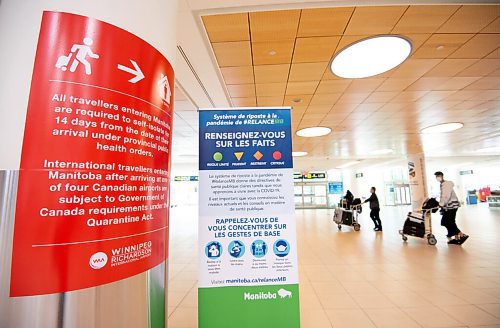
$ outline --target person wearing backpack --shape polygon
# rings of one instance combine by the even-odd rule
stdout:
[[[375,193],[376,189],[375,187],[371,187],[370,192],[371,192],[371,196],[362,203],[370,202],[370,217],[373,221],[375,225],[374,231],[382,231],[382,225],[379,214],[380,214],[380,207],[377,195]]]
[[[453,182],[444,180],[444,174],[440,171],[434,173],[437,180],[440,184],[440,196],[439,205],[441,209],[442,218],[441,223],[442,226],[446,227],[447,231],[448,244],[462,245],[467,240],[469,236],[461,232],[456,223],[456,214],[460,204],[457,196],[453,188],[454,186]]]

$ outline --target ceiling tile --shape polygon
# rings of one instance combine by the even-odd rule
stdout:
[[[257,105],[260,106],[282,106],[283,102],[283,97],[270,97],[264,96],[266,97],[257,97]]]
[[[500,68],[500,59],[481,59],[472,65],[468,67],[456,75],[459,76],[484,76],[489,74]]]
[[[282,64],[289,64],[291,61],[294,45],[294,40],[282,40],[284,41],[262,42],[253,42],[252,47],[253,61],[254,65]]]
[[[352,103],[357,104],[361,103],[368,97],[370,93],[368,92],[364,93],[360,92],[361,93],[345,93],[339,98],[338,102],[339,104],[346,103]]]
[[[237,85],[227,85],[227,87],[229,94],[232,98],[253,97],[255,97],[255,85],[253,84],[239,84]]]
[[[310,113],[322,113],[324,114],[329,113],[332,107],[331,105],[311,105],[307,108],[307,112]]]
[[[484,77],[466,87],[465,90],[499,90],[500,93],[500,79],[497,77]]]
[[[340,93],[345,91],[350,84],[352,80],[348,79],[338,79],[334,80],[324,80],[320,81],[319,85],[316,91],[317,94],[325,94]]]
[[[471,84],[475,81],[479,79],[479,77],[453,77],[438,86],[436,86],[434,90],[458,90],[462,89]]]
[[[318,85],[319,81],[307,81],[305,82],[289,82],[287,85],[286,91],[286,95],[302,94],[313,95]]]
[[[315,94],[312,98],[310,104],[311,106],[320,105],[328,105],[332,107],[340,97],[343,93],[338,93],[334,94]]]
[[[448,57],[451,58],[481,58],[489,54],[496,49],[500,47],[500,34],[477,34],[455,52]]]
[[[217,59],[217,62],[220,67],[235,66],[252,66],[252,59],[251,55],[250,42],[246,41],[240,41],[238,42],[229,42],[213,43],[212,45],[215,55]]]
[[[300,18],[298,37],[323,36],[342,35],[354,9],[353,7],[342,7],[338,8],[329,8],[307,9],[303,9]]]
[[[246,98],[231,98],[231,99],[233,106],[240,107],[245,107],[256,106],[256,98],[254,97],[248,97]]]
[[[356,7],[346,29],[345,34],[348,35],[361,35],[366,34],[370,35],[379,34],[386,34],[390,32],[401,17],[407,8],[407,6],[369,6],[365,7]]]
[[[448,77],[423,77],[417,80],[417,81],[407,88],[407,90],[419,90],[428,91],[433,90],[438,87],[449,79]]]
[[[252,42],[284,40],[293,40],[296,36],[300,14],[300,10],[283,10],[281,11],[269,11],[253,12],[249,13],[251,37]]]
[[[428,91],[422,91],[418,90],[420,91],[404,91],[400,93],[395,97],[391,99],[391,102],[401,103],[408,102],[412,102],[416,101],[425,95]]]
[[[496,19],[481,31],[481,33],[500,33],[500,17],[499,17]],[[499,10],[500,12],[500,9],[498,9]]]
[[[475,35],[471,34],[434,34],[411,56],[414,58],[446,58],[458,49],[470,39]]]
[[[412,5],[407,10],[392,31],[392,33],[432,33],[444,23],[448,20],[448,18],[461,6],[449,5],[422,6],[418,5],[414,6]]]
[[[499,16],[499,5],[464,5],[444,24],[438,30],[439,33],[477,33],[490,24],[493,20]]]
[[[292,64],[289,77],[289,81],[311,81],[320,80],[327,66],[328,62],[321,62],[319,63],[296,63]]]
[[[380,92],[397,91],[401,91],[405,89],[410,85],[414,83],[418,78],[416,77],[412,77],[410,78],[390,78],[386,80],[378,87],[377,91]]]
[[[254,66],[255,80],[256,83],[262,83],[283,82],[287,82],[290,68],[290,64],[279,64],[277,65],[262,65]]]
[[[212,42],[245,41],[250,40],[248,18],[248,13],[239,13],[235,14],[223,14],[219,15],[201,16],[211,43]]]
[[[393,98],[397,95],[398,95],[398,91],[377,91],[372,93],[371,93],[369,97],[365,99],[364,103],[382,103],[390,101]]]
[[[378,88],[386,79],[385,78],[381,78],[371,77],[373,78],[358,79],[354,79],[346,90],[346,92],[350,93],[363,92],[371,92]]]
[[[256,84],[256,92],[258,97],[275,96],[281,96],[283,101],[283,97],[285,92],[286,87],[286,83],[265,83],[263,84]]]
[[[333,36],[329,37],[317,37],[301,38],[297,38],[295,45],[295,48],[292,61],[295,63],[308,62],[321,62],[330,61],[337,46],[340,40],[340,36]]]
[[[221,67],[221,72],[223,76],[224,80],[226,84],[245,84],[254,83],[254,74],[252,66],[242,66],[238,67]]]
[[[426,77],[451,77],[457,75],[457,74],[478,61],[477,59],[445,59],[442,61],[424,75]]]
[[[437,65],[441,60],[439,59],[426,59],[428,60],[420,59],[416,59],[410,58],[403,63],[395,69],[391,71],[390,78],[404,78],[419,77],[423,75],[429,71]]]

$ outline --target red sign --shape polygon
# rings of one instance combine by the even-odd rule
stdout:
[[[27,114],[19,180],[13,248],[11,280],[11,296],[37,295],[69,291],[105,284],[141,273],[161,263],[167,258],[170,154],[171,145],[173,69],[167,59],[147,42],[120,28],[88,17],[58,12],[44,12],[39,37]]]

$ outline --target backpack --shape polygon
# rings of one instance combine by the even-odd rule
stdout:
[[[422,209],[432,209],[432,213],[436,213],[438,211],[439,203],[435,198],[428,198],[423,202],[422,207]]]
[[[360,198],[355,198],[352,203],[352,206],[360,205],[362,203]],[[359,214],[362,213],[362,208],[361,206],[357,206],[356,209]]]

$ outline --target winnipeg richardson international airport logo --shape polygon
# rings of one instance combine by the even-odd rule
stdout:
[[[243,296],[244,300],[250,301],[263,300],[267,300],[284,299],[291,298],[293,297],[293,293],[283,288],[281,288],[276,292],[267,292],[251,293],[245,292]]]
[[[97,252],[90,257],[89,264],[91,268],[96,270],[99,269],[103,268],[107,263],[108,261],[108,256],[103,252]]]

